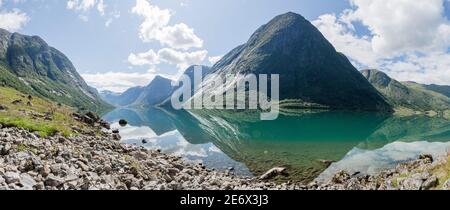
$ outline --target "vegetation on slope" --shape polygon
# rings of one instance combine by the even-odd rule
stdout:
[[[19,127],[27,129],[33,132],[38,132],[40,136],[52,136],[59,132],[66,136],[70,136],[76,133],[73,129],[73,127],[77,127],[82,130],[85,125],[73,119],[72,114],[74,110],[67,106],[50,102],[47,100],[37,97],[32,97],[32,100],[29,100],[27,95],[11,88],[0,87],[0,105],[4,107],[0,111],[0,124],[5,127]],[[26,104],[30,101],[30,105]]]

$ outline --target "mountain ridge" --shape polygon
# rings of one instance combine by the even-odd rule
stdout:
[[[382,93],[389,103],[394,107],[398,109],[403,108],[411,109],[411,110],[423,112],[430,111],[441,111],[450,110],[450,98],[445,95],[431,89],[430,86],[435,88],[444,87],[445,90],[445,86],[431,85],[424,85],[413,82],[400,82],[390,77],[384,72],[374,69],[361,70],[362,75],[367,78],[370,83],[381,93]]]
[[[43,39],[38,36],[29,36],[16,33],[11,33],[4,29],[0,29],[0,73],[2,76],[0,80],[0,85],[11,87],[27,94],[31,94],[39,96],[83,110],[100,111],[108,110],[111,106],[104,102],[92,88],[88,86],[69,59],[60,51],[48,45]]]

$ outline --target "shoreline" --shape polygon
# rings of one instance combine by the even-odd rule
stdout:
[[[444,180],[447,174],[437,174],[439,167],[448,167],[448,161],[447,157],[434,160],[430,155],[423,155],[418,159],[410,162],[399,164],[396,168],[384,171],[372,176],[360,174],[351,175],[343,171],[339,172],[328,183],[320,183],[312,182],[306,185],[299,183],[273,183],[270,178],[284,173],[283,168],[276,168],[268,172],[264,180],[258,177],[245,177],[237,176],[227,172],[219,172],[207,169],[202,165],[196,165],[189,163],[181,158],[164,154],[159,152],[120,143],[118,133],[101,132],[96,134],[91,131],[72,137],[65,137],[61,135],[50,137],[41,137],[24,129],[12,127],[10,128],[0,128],[0,190],[398,190],[409,190],[450,189],[450,179]]]

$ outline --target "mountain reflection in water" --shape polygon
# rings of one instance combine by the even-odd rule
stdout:
[[[295,116],[281,116],[275,121],[261,121],[257,119],[259,115],[243,112],[211,111],[199,111],[193,112],[158,109],[117,109],[104,116],[106,120],[113,123],[113,127],[120,128],[124,143],[139,145],[151,149],[160,149],[167,153],[182,156],[191,161],[204,163],[207,167],[219,170],[225,170],[232,167],[238,175],[259,175],[274,167],[282,166],[288,168],[289,177],[280,177],[279,180],[310,181],[318,177],[324,179],[338,169],[355,170],[368,173],[385,168],[390,167],[394,164],[414,158],[425,152],[438,154],[443,152],[440,148],[447,145],[432,142],[450,142],[450,120],[420,116],[410,117],[394,117],[373,113],[349,112],[324,112],[299,114]],[[328,168],[319,160],[328,160],[339,161]],[[126,119],[130,124],[125,127],[120,127],[117,122],[121,119]],[[408,142],[408,146],[398,146],[399,142]],[[373,157],[387,157],[382,160]],[[427,145],[423,146],[425,140]]]

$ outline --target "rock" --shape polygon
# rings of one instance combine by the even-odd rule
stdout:
[[[429,154],[422,154],[424,155],[420,155],[419,158],[421,160],[430,160],[428,161],[433,162],[433,156]]]
[[[450,179],[446,180],[448,181],[445,181],[442,187],[442,190],[450,190]]]
[[[59,137],[58,138],[59,143],[66,143],[67,141],[67,139],[65,137],[61,136]]]
[[[399,184],[401,190],[420,190],[422,186],[424,180],[415,178],[409,177],[405,179],[400,181]]]
[[[8,184],[19,182],[20,178],[20,174],[15,172],[6,172],[4,175],[5,182]]]
[[[113,132],[111,133],[115,134],[119,134],[120,133],[119,129],[115,129],[111,131]]]
[[[172,177],[173,177],[179,173],[180,173],[180,170],[176,168],[169,168],[168,170],[168,174]]]
[[[99,122],[101,118],[96,113],[92,112],[88,112],[84,115],[86,116],[93,120],[95,122]]]
[[[93,125],[95,124],[95,120],[86,115],[84,115],[83,117],[82,115],[81,121],[89,125]]]
[[[17,106],[23,105],[23,100],[19,99],[17,100],[15,100],[10,103]]]
[[[21,184],[23,189],[26,190],[33,190],[33,187],[37,184],[35,180],[28,174],[21,174],[20,177],[20,184]]]
[[[112,135],[113,139],[113,140],[118,141],[122,140],[121,139],[121,138],[120,134],[114,134]]]
[[[332,182],[338,184],[342,184],[348,181],[351,177],[346,171],[340,171],[332,178]]]
[[[29,97],[27,97],[29,101],[32,101],[33,100],[33,96],[29,95],[27,96]]]
[[[39,172],[42,176],[43,177],[47,177],[51,172],[50,166],[48,165],[44,165],[39,171]]]
[[[90,171],[90,169],[87,165],[80,161],[78,161],[77,164],[82,170],[88,172],[86,171]]]
[[[64,183],[64,180],[62,178],[54,176],[55,175],[49,175],[45,180],[45,182],[44,182],[46,186],[55,187],[56,187]]]
[[[149,142],[145,139],[143,139],[142,142],[142,144],[147,144]]]
[[[278,167],[274,168],[268,171],[264,174],[262,176],[261,175],[259,179],[264,180],[270,179],[282,174],[285,175],[286,173],[286,168],[281,167]]]
[[[1,149],[0,147],[0,155],[8,155],[10,150],[11,150],[11,145],[10,143],[6,143]]]
[[[228,167],[228,169],[226,170],[232,171],[236,170],[233,168],[235,167]]]
[[[7,106],[0,104],[0,111],[7,111],[9,108]]]
[[[332,160],[324,160],[320,159],[317,161],[323,165],[328,168],[328,167],[334,163],[336,162]]]
[[[119,125],[123,127],[127,125],[128,123],[128,121],[126,120],[123,119],[119,120]]]
[[[27,104],[27,106],[32,107],[33,107],[33,106],[32,102],[28,101]]]
[[[100,122],[100,126],[106,129],[110,130],[111,129],[111,125],[107,122],[102,120]]]
[[[433,176],[429,177],[424,183],[423,181],[422,188],[424,190],[428,190],[437,186],[439,181],[438,182],[438,178],[436,176]]]

